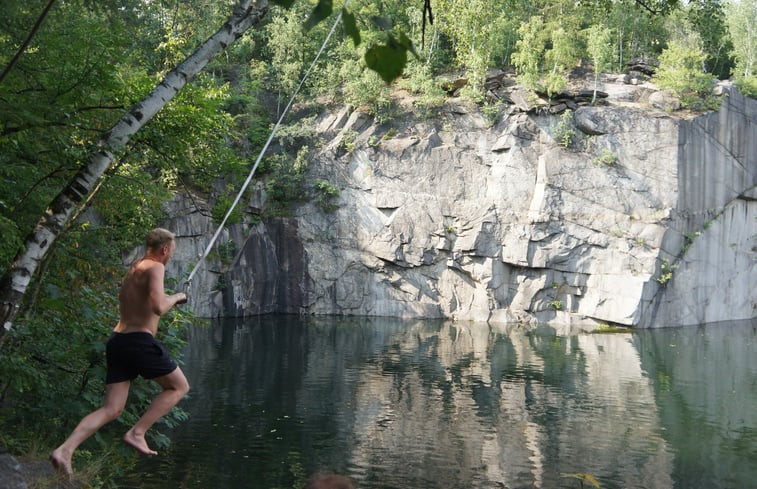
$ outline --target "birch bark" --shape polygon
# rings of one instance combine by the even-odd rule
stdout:
[[[105,174],[115,161],[115,152],[126,145],[132,136],[156,114],[195,76],[206,66],[208,62],[264,17],[268,6],[268,0],[238,0],[230,16],[220,29],[196,49],[193,53],[166,75],[162,81],[141,101],[135,105],[101,138],[95,143],[87,163],[52,201],[35,228],[26,239],[23,248],[0,281],[0,349],[17,316],[22,299],[40,263],[51,249],[54,242],[68,224],[88,203],[103,181]]]

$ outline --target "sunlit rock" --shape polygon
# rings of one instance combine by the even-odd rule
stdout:
[[[416,119],[412,114],[390,121],[391,132],[360,111],[347,110],[321,115],[316,124],[328,142],[311,155],[310,173],[340,190],[335,210],[327,212],[313,202],[297,207],[292,217],[258,221],[247,218],[223,231],[219,240],[227,249],[209,257],[194,283],[189,307],[202,316],[243,315],[267,312],[412,317],[442,317],[479,321],[594,325],[601,322],[650,327],[755,317],[757,305],[753,284],[757,282],[754,187],[757,183],[757,153],[749,148],[757,138],[754,121],[757,103],[731,90],[719,111],[685,118],[652,108],[646,101],[653,88],[636,88],[608,77],[601,88],[607,95],[602,106],[580,106],[570,118],[505,106],[500,121],[491,128],[475,106],[455,97],[431,119]],[[216,223],[199,211],[192,211],[188,198],[178,198],[169,210],[171,224],[181,239],[172,274],[186,275]],[[258,187],[249,208],[265,213],[264,192]]]

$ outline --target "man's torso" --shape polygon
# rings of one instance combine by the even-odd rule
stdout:
[[[160,316],[154,313],[150,298],[151,290],[151,273],[164,273],[164,265],[148,258],[142,258],[133,265],[126,275],[119,293],[119,300],[120,320],[114,331],[122,333],[147,332],[155,336],[157,332],[158,323]]]

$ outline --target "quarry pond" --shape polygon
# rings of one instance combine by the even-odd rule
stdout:
[[[376,318],[304,318],[296,316],[267,316],[223,321],[190,329],[183,368],[193,388],[181,405],[190,418],[168,432],[173,445],[155,458],[142,460],[117,486],[149,488],[300,488],[309,475],[320,470],[350,476],[360,489],[415,488],[570,488],[599,486],[603,488],[747,488],[757,480],[757,325],[754,321],[626,332],[591,333],[543,327],[534,329],[434,320],[404,320]]]

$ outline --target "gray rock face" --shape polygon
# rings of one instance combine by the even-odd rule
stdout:
[[[23,477],[22,473],[21,466],[15,458],[8,454],[0,454],[0,487],[7,489],[25,489],[28,487]]]
[[[757,249],[755,187],[757,181],[756,120],[757,103],[733,91],[718,112],[683,120],[628,99],[613,103],[614,88],[606,86],[605,106],[577,108],[570,128],[559,125],[562,116],[524,114],[516,105],[506,108],[498,125],[489,128],[478,110],[454,99],[432,120],[401,119],[391,122],[392,131],[357,112],[326,113],[316,123],[329,142],[310,160],[311,175],[341,189],[336,212],[326,213],[314,203],[298,208],[294,218],[230,226],[220,241],[233,243],[233,258],[211,260],[194,281],[190,304],[202,316],[259,314],[269,312],[438,318],[443,317],[472,321],[580,324],[612,323],[652,327],[756,317]],[[181,214],[187,199],[178,197],[172,205],[172,227],[181,236],[172,274],[186,273],[212,234],[213,223],[196,211]],[[357,135],[354,151],[344,155],[337,142],[349,131]],[[572,145],[562,147],[568,130]],[[258,188],[256,202],[265,201]]]

